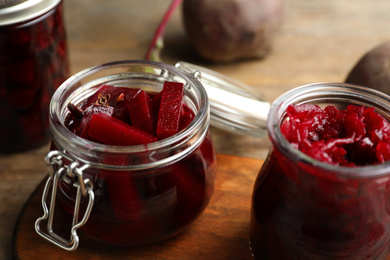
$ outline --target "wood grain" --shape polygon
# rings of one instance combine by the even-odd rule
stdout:
[[[80,237],[80,246],[75,252],[68,252],[46,241],[37,234],[34,229],[34,221],[42,215],[41,198],[44,184],[42,182],[28,201],[21,214],[15,229],[13,246],[14,250],[14,258],[22,260],[47,258],[53,259],[171,259],[251,259],[251,255],[248,242],[249,231],[251,194],[254,181],[262,164],[262,160],[219,154],[217,158],[218,168],[214,195],[208,207],[198,220],[185,232],[167,241],[155,245],[138,248],[115,247],[103,244],[82,235]],[[56,216],[61,218],[60,214]]]

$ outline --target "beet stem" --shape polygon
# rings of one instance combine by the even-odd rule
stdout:
[[[147,60],[157,61],[161,61],[160,53],[163,48],[163,37],[165,29],[166,26],[172,14],[176,8],[182,1],[183,0],[172,0],[172,1],[155,32],[152,40],[150,44],[147,52],[145,58]]]

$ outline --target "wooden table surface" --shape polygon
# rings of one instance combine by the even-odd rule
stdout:
[[[46,259],[55,259],[78,260],[87,259],[102,260],[106,259],[115,260],[193,260],[209,259],[216,260],[251,260],[252,258],[249,242],[249,238],[251,194],[251,188],[263,161],[259,159],[217,154],[217,160],[218,166],[213,196],[205,211],[187,230],[172,238],[155,244],[135,248],[114,246],[101,243],[78,231],[80,244],[76,251],[68,252],[59,247],[48,242],[39,236],[32,228],[36,219],[42,216],[42,195],[45,182],[42,182],[30,198],[19,219],[14,235],[14,255],[16,260],[40,260],[44,251]],[[63,225],[53,225],[55,234],[67,234],[63,236],[68,238],[69,226],[63,223],[71,223],[71,217],[59,209],[54,213],[54,223],[59,223]],[[46,222],[40,223],[43,231]]]
[[[232,64],[209,64],[197,58],[186,36],[181,20],[181,10],[177,9],[167,26],[165,37],[165,47],[162,57],[165,63],[174,64],[178,59],[202,65],[248,84],[263,94],[267,100],[272,101],[286,91],[303,84],[328,81],[343,81],[352,67],[364,53],[382,42],[390,39],[389,31],[390,27],[390,0],[361,0],[357,1],[343,0],[312,1],[308,0],[290,0],[288,4],[288,12],[281,32],[277,38],[272,53],[263,60],[244,61]],[[94,0],[65,0],[65,21],[67,29],[70,60],[72,74],[91,66],[115,60],[132,59],[143,59],[155,28],[170,2],[166,0],[149,0],[145,1],[133,0],[112,1]],[[40,148],[28,152],[0,156],[0,259],[11,259],[12,232],[17,218],[25,201],[46,174],[43,158],[48,149],[48,144]],[[235,135],[213,128],[214,139],[218,153],[264,159],[269,147],[269,141],[246,136]]]

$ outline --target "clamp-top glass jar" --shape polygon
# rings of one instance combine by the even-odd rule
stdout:
[[[61,0],[9,0],[0,2],[0,119],[1,123],[0,128],[0,152],[14,152],[36,147],[48,141],[50,137],[48,118],[48,109],[51,97],[55,90],[68,76],[68,64],[65,27],[63,21],[63,9]]]
[[[372,89],[346,84],[321,83],[304,86],[285,93],[272,104],[268,118],[267,127],[272,144],[272,148],[261,170],[254,186],[252,206],[250,240],[252,252],[256,259],[385,259],[389,252],[390,230],[390,161],[370,166],[342,167],[315,160],[292,146],[283,135],[281,126],[286,116],[288,105],[315,104],[323,108],[328,105],[333,105],[340,109],[344,109],[349,105],[372,107],[389,122],[390,116],[390,97]],[[363,157],[370,154],[362,149]],[[371,146],[367,140],[366,146]]]
[[[76,229],[82,226],[81,230],[90,237],[110,244],[130,246],[138,246],[153,243],[173,236],[185,230],[203,211],[208,204],[213,192],[216,169],[216,160],[214,147],[209,129],[210,119],[209,101],[205,90],[194,75],[167,64],[143,61],[120,61],[106,64],[87,69],[75,75],[62,84],[53,96],[50,108],[50,123],[53,140],[52,148],[45,159],[51,171],[43,197],[45,200],[51,187],[53,195],[50,207],[44,207],[45,215],[36,221],[36,230],[40,235],[67,250],[75,250],[79,244]],[[177,134],[145,145],[123,146],[110,146],[86,140],[72,133],[64,124],[69,112],[67,108],[70,103],[79,106],[103,84],[119,87],[136,88],[153,94],[160,92],[166,80],[184,83],[184,103],[196,114],[190,124]],[[75,214],[70,240],[59,237],[52,228],[53,214],[55,206],[53,198],[57,198],[60,205],[70,216]],[[49,220],[47,232],[41,228],[41,221]]]

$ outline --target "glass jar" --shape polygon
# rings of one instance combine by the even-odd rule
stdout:
[[[314,160],[293,147],[284,137],[280,128],[286,114],[286,110],[289,105],[316,104],[322,107],[333,105],[340,109],[344,109],[351,104],[368,107],[375,107],[376,111],[389,121],[390,117],[390,98],[386,95],[371,89],[347,84],[321,83],[299,87],[286,93],[275,100],[270,109],[267,126],[272,145],[268,156],[258,175],[254,186],[252,202],[250,237],[251,249],[255,259],[385,259],[389,253],[390,229],[390,161],[378,165],[351,167],[339,167]]]
[[[14,152],[36,147],[49,141],[50,136],[48,116],[48,110],[51,97],[55,90],[68,76],[68,64],[65,27],[63,21],[63,11],[62,0],[45,0],[41,1],[33,0],[10,0],[0,2],[0,119],[2,123],[0,127],[0,152]]]
[[[53,139],[51,151],[46,155],[46,163],[52,168],[43,197],[45,201],[51,186],[52,198],[50,203],[57,200],[60,207],[71,217],[76,220],[72,226],[71,238],[67,240],[55,234],[52,224],[55,205],[51,204],[50,209],[44,207],[45,215],[36,222],[36,231],[47,239],[67,250],[75,250],[78,244],[77,228],[81,227],[82,232],[95,239],[110,244],[128,246],[140,246],[157,242],[171,237],[188,228],[193,221],[199,217],[208,204],[213,193],[216,170],[216,156],[209,128],[210,120],[210,109],[208,97],[201,83],[191,74],[175,67],[166,64],[144,61],[118,61],[89,68],[75,75],[62,84],[53,96],[50,108],[50,123]],[[67,107],[69,103],[79,106],[103,84],[119,87],[139,88],[149,93],[157,93],[161,91],[164,81],[182,82],[185,88],[184,103],[195,112],[195,117],[185,129],[170,137],[146,145],[126,146],[110,146],[86,140],[74,134],[65,127],[64,122],[69,113]],[[47,232],[40,227],[40,221],[49,220]]]

